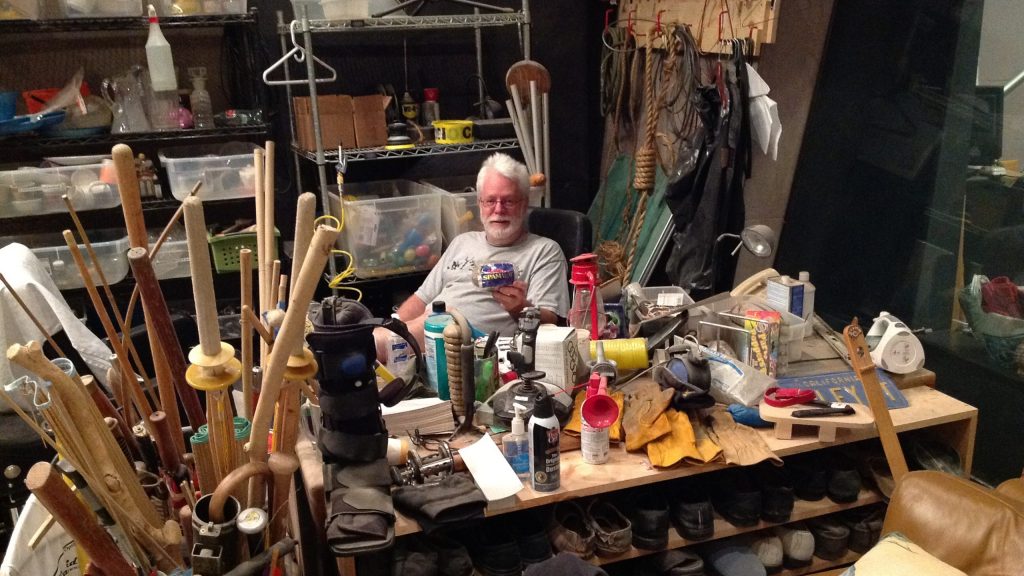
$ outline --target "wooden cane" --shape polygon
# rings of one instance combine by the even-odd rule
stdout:
[[[300,467],[296,455],[282,452],[273,452],[268,459],[268,465],[274,477],[274,489],[272,503],[270,510],[270,541],[275,542],[281,539],[287,535],[288,517],[285,508],[291,495],[290,490],[291,481],[295,471]]]
[[[265,311],[264,306],[268,297],[269,286],[267,280],[270,270],[272,256],[267,254],[264,248],[266,229],[266,218],[264,192],[265,166],[265,151],[257,148],[254,153],[255,189],[257,248],[256,252],[257,266],[257,301],[254,310],[258,318]],[[269,351],[269,346],[261,341],[259,363],[261,367],[265,365]]]
[[[543,164],[543,138],[541,128],[542,119],[541,106],[536,80],[530,80],[529,84],[531,115],[533,134],[534,151],[535,157],[534,162],[534,166],[537,172],[543,173],[544,169]]]
[[[244,416],[251,421],[254,408],[253,383],[253,359],[252,348],[253,326],[248,316],[243,311],[240,315],[241,345],[241,374]],[[241,297],[240,302],[243,310],[252,307],[252,253],[249,248],[239,250]]]
[[[173,440],[173,434],[181,435],[180,428],[174,429],[164,411],[155,411],[149,416],[150,428],[153,433],[153,439],[156,444],[159,455],[164,468],[176,483],[180,482],[187,477],[188,473],[187,469],[182,463],[176,444]]]
[[[295,233],[293,248],[290,290],[294,290],[294,285],[301,268],[313,234],[316,205],[316,196],[310,192],[305,192],[299,196],[296,210]]]
[[[169,342],[162,342],[156,338],[156,331],[166,335],[174,330],[159,284],[155,283],[151,288],[148,296],[140,291],[154,367],[161,398],[177,395],[194,430],[198,428],[205,420],[198,397],[184,379],[186,366],[180,346],[171,346]],[[112,148],[112,159],[116,170],[118,186],[130,247],[148,249],[148,237],[142,207],[133,152],[127,145],[119,144]],[[166,410],[169,414],[176,411]]]
[[[338,234],[337,229],[320,226],[316,230],[289,300],[289,304],[273,350],[264,368],[262,388],[253,419],[250,445],[248,450],[250,462],[266,462],[267,433],[277,399],[281,389],[289,358],[297,347],[302,347],[307,309]]]
[[[207,422],[217,481],[229,474],[235,465],[231,457],[234,433],[233,416],[227,391],[241,377],[241,363],[234,357],[234,347],[222,341],[219,328],[203,205],[197,197],[184,200],[185,209],[184,213],[190,261],[190,266],[200,344],[192,349],[189,354],[190,365],[185,377],[193,388],[205,391],[207,395]]]
[[[218,524],[225,521],[224,507],[229,497],[241,487],[243,483],[254,477],[261,476],[268,479],[272,476],[272,472],[267,463],[259,462],[251,462],[235,469],[221,481],[213,492],[208,508],[209,517],[211,521]]]
[[[181,347],[177,334],[170,320],[169,310],[162,294],[148,251],[145,247],[134,247],[128,251],[127,257],[141,295],[143,299],[144,309],[148,309],[147,322],[151,345],[155,341],[158,347],[167,350],[181,351]],[[188,384],[185,378],[185,367],[182,361],[181,371],[167,375],[185,412],[190,425],[194,431],[207,421],[196,393]],[[164,367],[170,369],[182,357],[176,353],[162,354]],[[177,414],[177,410],[166,411],[170,419]],[[162,384],[158,379],[158,389],[164,394]],[[155,364],[158,349],[153,349]],[[167,322],[157,320],[165,317]]]
[[[127,423],[120,413],[116,409],[107,396],[96,384],[93,376],[87,375],[80,378],[83,387],[86,391],[101,414],[105,418],[114,418],[118,423],[119,430],[130,450],[133,460],[142,460],[142,453],[135,437]]]
[[[275,252],[274,248],[276,243],[275,232],[275,142],[267,139],[265,146],[264,174],[262,195],[264,206],[264,233],[259,250],[265,254],[269,263],[275,259]],[[266,299],[262,304],[262,312],[266,312],[274,307],[274,302],[270,295],[277,278],[272,274],[264,279],[268,284],[266,288]]]
[[[38,462],[30,469],[25,481],[26,485],[88,555],[92,562],[98,566],[108,576],[136,576],[136,570],[124,557],[110,536],[95,519],[91,511],[73,494],[60,475],[48,462]]]

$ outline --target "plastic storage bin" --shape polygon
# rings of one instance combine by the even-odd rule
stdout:
[[[470,231],[483,231],[483,225],[480,215],[480,210],[475,189],[476,175],[466,175],[424,179],[419,180],[423,184],[435,187],[442,191],[441,216],[444,247],[458,234]]]
[[[184,227],[180,225],[173,228],[165,240],[152,262],[153,269],[158,279],[165,279],[190,277],[190,261],[186,233]],[[154,244],[159,236],[160,231],[151,230],[149,234],[150,247]]]
[[[340,246],[351,253],[356,275],[361,278],[377,277],[429,269],[439,260],[442,249],[441,204],[443,196],[438,189],[412,181],[392,180],[345,185],[344,224]],[[332,194],[332,213],[338,216],[339,210],[336,194]]]
[[[126,16],[141,16],[143,12],[143,3],[139,0],[62,0],[65,16],[72,18],[84,17],[91,18]]]
[[[255,177],[253,153],[259,146],[251,143],[237,142],[218,144],[168,148],[159,151],[160,164],[166,169],[172,194],[178,201],[186,198],[198,180],[204,184],[197,196],[205,201],[255,196]]]
[[[112,208],[121,205],[116,183],[101,182],[101,164],[47,168],[27,168],[0,172],[0,216],[4,217],[68,212],[62,198],[66,194],[71,199],[76,211]]]
[[[368,18],[370,13],[368,0],[321,0],[324,16],[329,20],[356,20]]]
[[[40,234],[4,238],[0,240],[0,245],[6,245],[12,242],[18,242],[31,249],[50,274],[56,285],[60,290],[81,288],[85,285],[69,249],[60,234]],[[89,232],[90,241],[108,283],[113,284],[123,280],[127,275],[130,267],[127,258],[129,242],[124,230],[99,230]],[[99,276],[94,270],[94,265],[84,244],[78,245],[87,266],[91,269],[92,281],[99,286],[100,280]]]
[[[253,232],[238,232],[217,236],[210,236],[208,241],[212,252],[214,267],[217,273],[240,271],[240,251],[247,248],[252,251],[252,269],[257,269],[258,261],[257,234]],[[274,253],[273,258],[277,259],[277,240],[274,244]],[[280,236],[279,230],[275,227],[275,240]]]

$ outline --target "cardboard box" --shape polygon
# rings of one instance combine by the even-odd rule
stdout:
[[[387,127],[385,111],[390,99],[384,95],[374,94],[373,95],[359,96],[353,98],[354,111],[353,118],[356,144],[360,148],[385,146],[387,138]]]
[[[750,333],[750,345],[747,364],[769,376],[775,377],[777,373],[779,350],[779,341],[781,325],[781,314],[776,311],[748,310],[745,314],[744,328]]]
[[[580,365],[582,361],[575,329],[571,327],[561,327],[545,324],[539,327],[535,355],[535,369],[545,372],[546,376],[542,381],[560,387],[571,395],[576,382],[576,374],[582,370]]]
[[[347,95],[319,95],[317,100],[324,150],[330,150],[338,147],[347,148],[357,147],[355,132],[353,98]],[[294,97],[296,138],[299,146],[305,150],[316,150],[315,137],[312,120],[311,99],[307,97]]]

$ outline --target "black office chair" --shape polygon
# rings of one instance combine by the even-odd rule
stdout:
[[[566,258],[569,259],[592,250],[592,226],[587,216],[583,213],[572,210],[539,207],[530,209],[527,225],[529,232],[554,240],[561,248]]]

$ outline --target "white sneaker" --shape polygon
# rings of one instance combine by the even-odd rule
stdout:
[[[802,522],[773,528],[775,534],[781,539],[784,557],[783,563],[786,568],[797,568],[809,565],[813,557],[815,542],[812,534]]]

